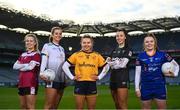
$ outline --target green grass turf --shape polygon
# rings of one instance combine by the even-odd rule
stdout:
[[[0,109],[18,109],[19,107],[19,101],[17,93],[17,88],[7,87],[0,87]],[[98,86],[98,95],[96,108],[99,109],[114,109],[114,104],[109,90],[108,86]],[[168,98],[167,102],[169,110],[170,109],[180,109],[180,101],[179,103],[180,97],[180,86],[167,86],[168,88]],[[70,86],[66,88],[64,92],[64,95],[61,102],[59,106],[60,109],[74,109],[75,107],[73,93],[73,88],[74,87]],[[134,88],[132,85],[129,91],[128,109],[139,109],[140,107],[140,103],[138,99],[135,95]],[[43,108],[44,100],[44,87],[40,87],[39,90],[37,97],[37,101],[36,108],[41,109]],[[156,108],[154,104],[153,103],[153,108]]]

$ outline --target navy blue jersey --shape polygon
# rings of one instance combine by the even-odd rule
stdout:
[[[144,52],[140,53],[138,57],[136,62],[136,66],[141,66],[141,86],[144,86],[153,87],[153,85],[158,85],[156,86],[160,85],[159,86],[163,84],[164,86],[165,82],[165,77],[164,77],[162,72],[161,69],[162,64],[166,62],[170,62],[172,59],[173,58],[168,55],[168,54],[164,52],[156,51],[156,53],[152,56],[148,56],[146,52]]]

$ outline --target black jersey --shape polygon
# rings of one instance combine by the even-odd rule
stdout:
[[[129,79],[129,67],[128,69],[129,61],[126,67],[126,68],[115,69],[111,69],[111,79],[110,77],[111,82],[127,82]],[[132,55],[132,51],[128,48],[126,47],[120,48],[118,47],[116,48],[112,51],[111,56],[110,55],[112,61],[119,60],[123,58],[126,58],[130,61]]]

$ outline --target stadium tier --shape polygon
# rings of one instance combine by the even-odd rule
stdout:
[[[5,83],[10,82],[8,83],[10,86],[13,81],[14,85],[17,81],[17,75],[18,77],[17,71],[12,70],[12,64],[16,61],[18,57],[24,50],[24,43],[23,41],[25,34],[21,33],[18,33],[14,31],[6,30],[0,30],[0,65],[2,65],[0,69],[0,83],[4,82]],[[159,49],[167,52],[171,55],[176,59],[179,64],[180,62],[180,32],[165,32],[167,33],[162,33],[156,34],[158,40],[159,48]],[[110,54],[112,50],[116,45],[115,37],[108,37],[106,36],[102,37],[98,36],[94,38],[94,50],[100,53],[105,57],[106,57]],[[142,46],[144,35],[138,35],[136,36],[130,36],[129,42],[133,51],[133,59],[131,63],[130,80],[132,82],[134,82],[134,74],[135,60],[138,52],[142,51]],[[73,37],[65,37],[61,40],[61,44],[64,48],[66,52],[66,58],[74,52],[79,50],[80,48],[80,37],[75,36]],[[39,44],[39,49],[41,50],[44,43],[48,42],[49,37],[45,36],[39,36],[38,34]],[[169,83],[179,84],[180,82],[180,77],[179,77],[172,80],[171,78],[166,78]],[[107,84],[109,80],[109,75],[107,75],[101,82],[97,82],[100,83]]]

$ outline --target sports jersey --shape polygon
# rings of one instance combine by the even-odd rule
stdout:
[[[141,86],[153,87],[152,85],[158,86],[165,85],[165,79],[162,73],[161,68],[162,64],[168,61],[169,63],[172,59],[172,57],[171,57],[166,53],[158,51],[156,51],[156,53],[152,56],[147,55],[147,53],[145,52],[140,53],[138,57],[136,62],[136,66],[141,66],[141,74],[140,78],[141,76],[140,82],[141,80]]]
[[[39,69],[41,57],[39,53],[37,52],[33,52],[27,53],[29,52],[26,52],[22,53],[20,57],[19,56],[18,61],[22,64],[27,64],[31,62],[31,61],[35,61],[36,62],[36,66],[31,70],[25,71],[20,71],[19,78],[18,88],[19,87],[37,87],[38,85],[38,83]]]
[[[91,76],[94,75],[98,75],[98,67],[101,67],[105,65],[106,64],[104,59],[99,53],[95,52],[93,52],[87,53],[83,51],[78,51],[80,52],[77,52],[73,54],[68,58],[68,62],[73,65],[75,65],[75,75],[80,75],[81,77],[79,81],[95,81],[91,79]]]
[[[43,47],[41,54],[46,56],[47,58],[46,62],[45,60],[44,62],[43,59],[42,59],[41,71],[44,71],[46,69],[50,69],[54,70],[55,74],[56,74],[55,77],[54,81],[57,82],[63,82],[65,81],[65,77],[64,73],[62,69],[62,66],[65,60],[65,55],[63,47],[62,47],[59,45],[57,45],[53,43],[46,43]],[[45,66],[46,67],[42,67],[44,64]]]
[[[128,66],[129,62],[126,67],[126,68],[113,69],[112,67],[111,71],[111,75],[110,80],[112,82],[117,82],[121,81],[125,83],[126,82],[129,80],[129,70]],[[119,60],[121,60],[123,58],[127,58],[129,61],[132,55],[132,51],[128,48],[126,47],[120,48],[118,47],[116,48],[112,51],[111,56],[110,56],[112,61]]]

